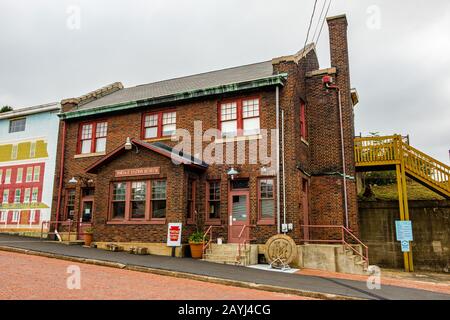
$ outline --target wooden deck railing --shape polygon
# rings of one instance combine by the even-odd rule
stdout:
[[[356,166],[376,166],[399,165],[404,165],[405,171],[410,175],[426,184],[430,185],[450,197],[450,167],[443,163],[414,148],[404,141],[405,139],[399,135],[392,136],[355,138],[354,150]]]

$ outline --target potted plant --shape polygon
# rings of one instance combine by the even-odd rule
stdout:
[[[84,229],[84,242],[85,246],[91,246],[91,245],[93,238],[93,228],[91,227]]]
[[[202,258],[203,252],[204,241],[203,237],[203,233],[199,231],[196,231],[190,235],[188,240],[189,240],[190,249],[191,251],[191,257],[195,259],[199,259]]]

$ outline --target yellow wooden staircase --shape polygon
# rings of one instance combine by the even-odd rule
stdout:
[[[396,170],[399,204],[400,220],[410,220],[408,205],[408,199],[406,181],[406,176],[413,179],[444,197],[450,200],[450,167],[441,162],[410,146],[407,140],[398,134],[393,136],[373,137],[365,137],[355,138],[354,147],[356,171],[361,172],[367,171]],[[414,272],[413,263],[413,256],[411,251],[403,253],[404,259],[405,271]]]
[[[355,158],[357,171],[396,170],[396,166],[400,166],[401,174],[404,170],[405,175],[411,178],[444,197],[450,199],[450,167],[443,163],[412,147],[398,134],[393,136],[358,138],[355,139]]]

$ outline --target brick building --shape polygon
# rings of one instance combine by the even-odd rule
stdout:
[[[313,231],[300,225],[347,225],[358,233],[356,191],[354,177],[353,140],[354,136],[353,107],[357,98],[350,85],[346,16],[337,16],[327,20],[330,32],[331,69],[320,69],[313,43],[293,55],[275,58],[269,61],[127,88],[115,83],[77,98],[63,99],[55,183],[53,219],[82,221],[78,229],[81,234],[84,226],[93,224],[95,242],[131,242],[166,243],[168,222],[183,223],[182,243],[186,243],[190,233],[213,225],[226,242],[239,242],[246,238],[262,244],[271,236],[284,231],[298,243]],[[344,201],[340,114],[337,87],[341,94],[343,140],[347,181],[347,206]],[[176,129],[182,129],[192,137],[192,148],[180,150],[181,139],[175,141],[172,136]],[[210,162],[205,159],[205,150],[211,150],[215,157],[223,150],[227,161]],[[266,145],[269,161],[253,160],[250,150],[259,156]],[[219,129],[220,133],[209,140],[209,130]],[[323,81],[324,76],[331,76],[333,82],[327,87]],[[199,131],[202,138],[199,143],[194,137]]]

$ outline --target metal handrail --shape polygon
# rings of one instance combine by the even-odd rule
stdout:
[[[308,242],[331,243],[340,243],[346,247],[350,248],[354,253],[362,258],[368,268],[369,263],[368,246],[366,245],[349,230],[349,229],[344,226],[338,225],[302,225],[299,227],[307,228],[309,231],[309,227],[310,228],[336,229],[340,230],[341,238],[336,240],[332,239],[324,239],[326,240],[319,239],[315,240],[310,237],[303,239],[302,242]],[[350,243],[346,241],[346,235],[350,236],[354,240],[363,247],[364,253],[360,252],[353,247]]]
[[[238,241],[238,254],[237,259],[240,259],[241,255],[241,247],[244,246],[244,250],[248,249],[246,247],[247,243],[249,243],[254,239],[246,239],[245,237],[242,241],[241,239],[246,229],[249,228],[249,229],[255,227],[255,225],[243,225],[243,227],[240,232],[238,238],[241,241]]]
[[[205,254],[207,249],[212,241],[213,237],[212,236],[212,232],[214,228],[223,228],[222,224],[221,226],[210,225],[206,231],[203,236],[203,246],[202,250],[203,254]],[[206,238],[208,235],[209,233],[209,238],[207,242],[205,243]]]

